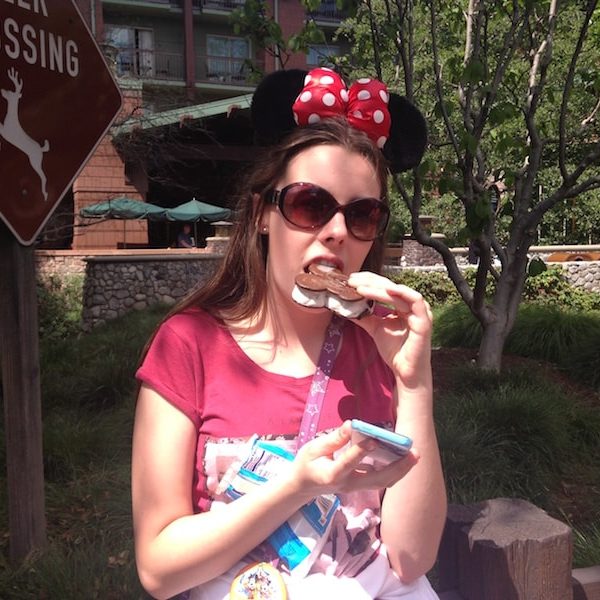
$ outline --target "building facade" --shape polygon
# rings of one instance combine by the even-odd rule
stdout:
[[[195,198],[211,204],[230,207],[234,201],[237,174],[254,156],[248,110],[254,88],[261,75],[280,68],[308,68],[326,63],[329,56],[342,53],[344,48],[330,42],[312,47],[308,54],[298,53],[280,60],[271,52],[253,45],[250,40],[235,33],[231,13],[244,5],[243,0],[76,0],[82,14],[114,73],[124,99],[121,113],[66,195],[40,238],[40,247],[78,249],[168,246],[177,234],[176,225],[146,221],[82,220],[78,212],[85,206],[120,197],[147,201],[169,208]],[[284,39],[300,30],[306,19],[312,18],[330,41],[342,18],[333,0],[325,0],[315,13],[307,14],[299,0],[268,0],[269,13],[280,25]]]

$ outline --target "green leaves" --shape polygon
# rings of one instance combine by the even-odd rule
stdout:
[[[302,3],[305,7],[308,12],[312,12],[316,11],[319,7],[321,3],[321,0],[302,0]]]
[[[246,0],[244,4],[232,13],[230,19],[235,33],[246,37],[254,42],[257,46],[271,50],[280,56],[290,53],[300,52],[307,53],[311,45],[323,44],[327,41],[324,33],[317,25],[313,19],[308,19],[303,28],[285,40],[280,24],[271,17],[264,0]],[[303,4],[309,12],[317,10],[321,3],[321,0],[303,0]]]
[[[293,52],[307,52],[310,45],[317,44],[324,44],[326,40],[324,33],[316,24],[313,20],[308,20],[302,30],[296,34],[291,35],[287,43],[288,49]]]
[[[469,238],[476,237],[484,231],[489,225],[492,215],[489,193],[476,198],[476,201],[466,205],[465,208],[466,227],[465,232]]]
[[[461,147],[472,155],[476,153],[479,143],[479,141],[468,131],[460,131],[460,139]]]
[[[484,81],[485,75],[485,69],[483,63],[479,59],[473,58],[466,64],[463,70],[461,77],[461,81],[464,83],[475,84]]]
[[[274,19],[267,17],[266,10],[266,3],[262,0],[247,0],[242,6],[231,13],[230,19],[235,33],[251,39],[261,47],[275,46],[284,47],[282,31],[280,25]]]
[[[494,105],[490,111],[488,119],[491,126],[499,126],[506,122],[519,116],[519,111],[518,107],[511,103],[507,102],[499,102],[498,104]]]
[[[534,257],[529,263],[527,268],[527,272],[528,276],[533,277],[537,276],[541,274],[547,270],[547,266],[545,262],[539,257]]]
[[[443,100],[442,102],[438,101],[434,106],[433,112],[436,117],[442,119],[444,112],[450,117],[453,113],[454,108],[452,103],[448,100]]]

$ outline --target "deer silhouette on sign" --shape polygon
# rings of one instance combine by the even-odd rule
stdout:
[[[43,154],[49,150],[49,143],[47,139],[42,146],[29,136],[24,130],[19,122],[18,109],[19,100],[22,96],[23,82],[19,79],[17,71],[13,68],[8,70],[8,76],[14,85],[14,91],[1,89],[0,93],[7,102],[7,106],[6,115],[3,123],[0,123],[0,135],[8,142],[26,154],[33,169],[39,177],[44,201],[48,198],[46,187],[47,178],[42,167]]]

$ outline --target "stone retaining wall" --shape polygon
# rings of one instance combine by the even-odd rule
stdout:
[[[68,251],[36,251],[38,275],[42,279],[54,276],[59,279],[76,274],[84,274],[82,327],[87,330],[132,310],[141,309],[160,303],[172,304],[178,301],[197,285],[202,285],[213,274],[222,256],[197,250],[139,251],[133,250],[79,254]],[[562,267],[571,284],[600,294],[600,261],[551,263]],[[408,265],[403,259],[402,266],[387,266],[392,271],[403,268],[411,268],[417,270],[435,270],[445,272],[444,265],[422,266]],[[457,253],[462,268],[470,265]],[[544,259],[550,253],[538,253]]]
[[[83,294],[82,327],[87,330],[120,316],[131,310],[142,310],[153,305],[160,304],[172,305],[181,299],[198,285],[204,284],[213,273],[221,259],[219,255],[204,255],[200,256],[160,257],[102,257],[88,259]]]
[[[566,270],[566,278],[572,285],[586,289],[586,290],[600,293],[600,261],[593,261],[591,262],[574,262],[562,263],[563,268]],[[560,263],[550,263],[555,265]]]
[[[587,291],[600,293],[600,261],[582,261],[578,262],[565,262],[547,263],[548,267],[560,267],[564,270],[565,277],[571,285],[585,289]],[[418,271],[431,271],[446,272],[445,266],[441,264],[437,264],[432,266],[416,266],[404,264],[402,267],[394,266],[387,266],[390,271],[406,269],[410,269]],[[471,265],[464,261],[459,261],[459,267],[463,269],[470,268],[475,268],[475,265]]]
[[[37,274],[40,279],[47,279],[55,277],[61,280],[67,277],[78,274],[85,275],[87,254],[85,255],[64,250],[36,250],[35,255]]]
[[[545,261],[548,266],[559,266],[564,269],[566,278],[571,284],[589,291],[600,292],[600,261],[548,262],[548,258],[560,248],[564,248],[573,253],[578,247],[582,252],[588,248],[598,251],[598,246],[571,246],[567,247],[531,247],[529,254],[530,258],[538,257]],[[423,246],[414,240],[406,239],[403,243],[402,255],[389,263],[393,265],[398,265],[402,268],[446,271],[439,254],[431,248]],[[467,259],[468,248],[456,248],[452,250],[460,268],[471,266]]]

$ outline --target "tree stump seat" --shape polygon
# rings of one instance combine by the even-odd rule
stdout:
[[[573,600],[572,561],[572,536],[570,528],[566,524],[551,517],[544,511],[528,502],[520,499],[498,498],[467,506],[450,505],[438,561],[439,585],[442,600]]]

